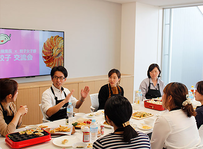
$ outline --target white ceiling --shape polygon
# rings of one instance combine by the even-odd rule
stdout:
[[[138,2],[147,4],[157,6],[163,7],[176,6],[184,6],[199,5],[203,4],[203,0],[104,0],[107,1],[118,3],[122,3],[121,4],[125,3],[134,2]]]

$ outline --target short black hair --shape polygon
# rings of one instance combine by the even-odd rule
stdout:
[[[153,64],[150,65],[148,69],[147,74],[148,78],[151,78],[150,73],[155,67],[159,70],[159,74],[158,77],[160,77],[161,71],[158,65],[158,64],[153,63]]]
[[[53,79],[53,77],[56,71],[59,71],[63,73],[66,79],[68,75],[68,73],[65,67],[61,66],[55,66],[57,67],[53,67],[50,74]]]

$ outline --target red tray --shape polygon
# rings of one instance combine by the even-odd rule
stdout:
[[[148,108],[161,111],[165,110],[162,105],[155,104],[147,102],[147,101],[151,100],[150,98],[149,100],[145,100],[144,103],[144,107],[147,108]]]
[[[33,136],[29,136],[27,139],[26,136],[25,137],[24,135],[22,139],[22,135],[21,136],[18,132],[16,133],[7,134],[5,140],[6,143],[12,148],[20,148],[36,144],[42,143],[48,141],[52,140],[51,139],[51,134],[48,132],[44,130],[44,136],[37,136],[37,137],[35,136],[31,137]],[[13,140],[16,138],[18,138],[18,140]]]

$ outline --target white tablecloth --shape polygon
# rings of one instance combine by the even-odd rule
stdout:
[[[52,138],[52,140],[49,141],[44,143],[33,145],[34,146],[25,147],[25,149],[37,149],[35,148],[44,149],[55,149],[60,148],[62,147],[58,147],[53,144],[53,140],[54,138]],[[163,111],[159,111],[146,108],[145,109],[143,105],[140,106],[136,108],[138,109],[134,109],[134,111],[143,111],[152,113],[154,115],[151,118],[157,119],[155,118]],[[63,120],[58,120],[53,122],[43,123],[43,125],[46,125],[50,127],[58,127],[60,125],[65,125],[65,119],[61,119]],[[82,142],[82,136],[83,138],[82,131],[77,129],[76,128],[76,133],[68,137],[74,137],[76,138],[73,143],[80,142]],[[11,148],[7,145],[5,141],[5,137],[0,137],[0,148],[4,149],[8,149]],[[138,125],[145,122],[143,121],[146,119],[140,120],[131,119],[130,122],[131,124]],[[104,116],[102,115],[98,115],[100,116],[95,116],[95,118],[98,122],[98,124],[102,124],[100,123],[104,121]],[[105,128],[104,131],[104,135],[108,134],[109,133],[113,132],[113,129]],[[137,131],[141,131],[145,133],[150,133],[152,130],[147,131],[139,130],[137,127],[136,129]],[[26,129],[24,128],[20,128],[15,131],[22,131]],[[84,118],[87,118],[85,115]]]

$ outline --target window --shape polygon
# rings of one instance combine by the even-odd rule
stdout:
[[[198,81],[203,80],[203,15],[199,6],[194,6],[192,7],[186,7],[178,8],[164,9],[163,30],[163,41],[162,64],[162,80],[167,84],[170,82],[180,82],[186,85],[190,89],[192,85],[195,85]]]

